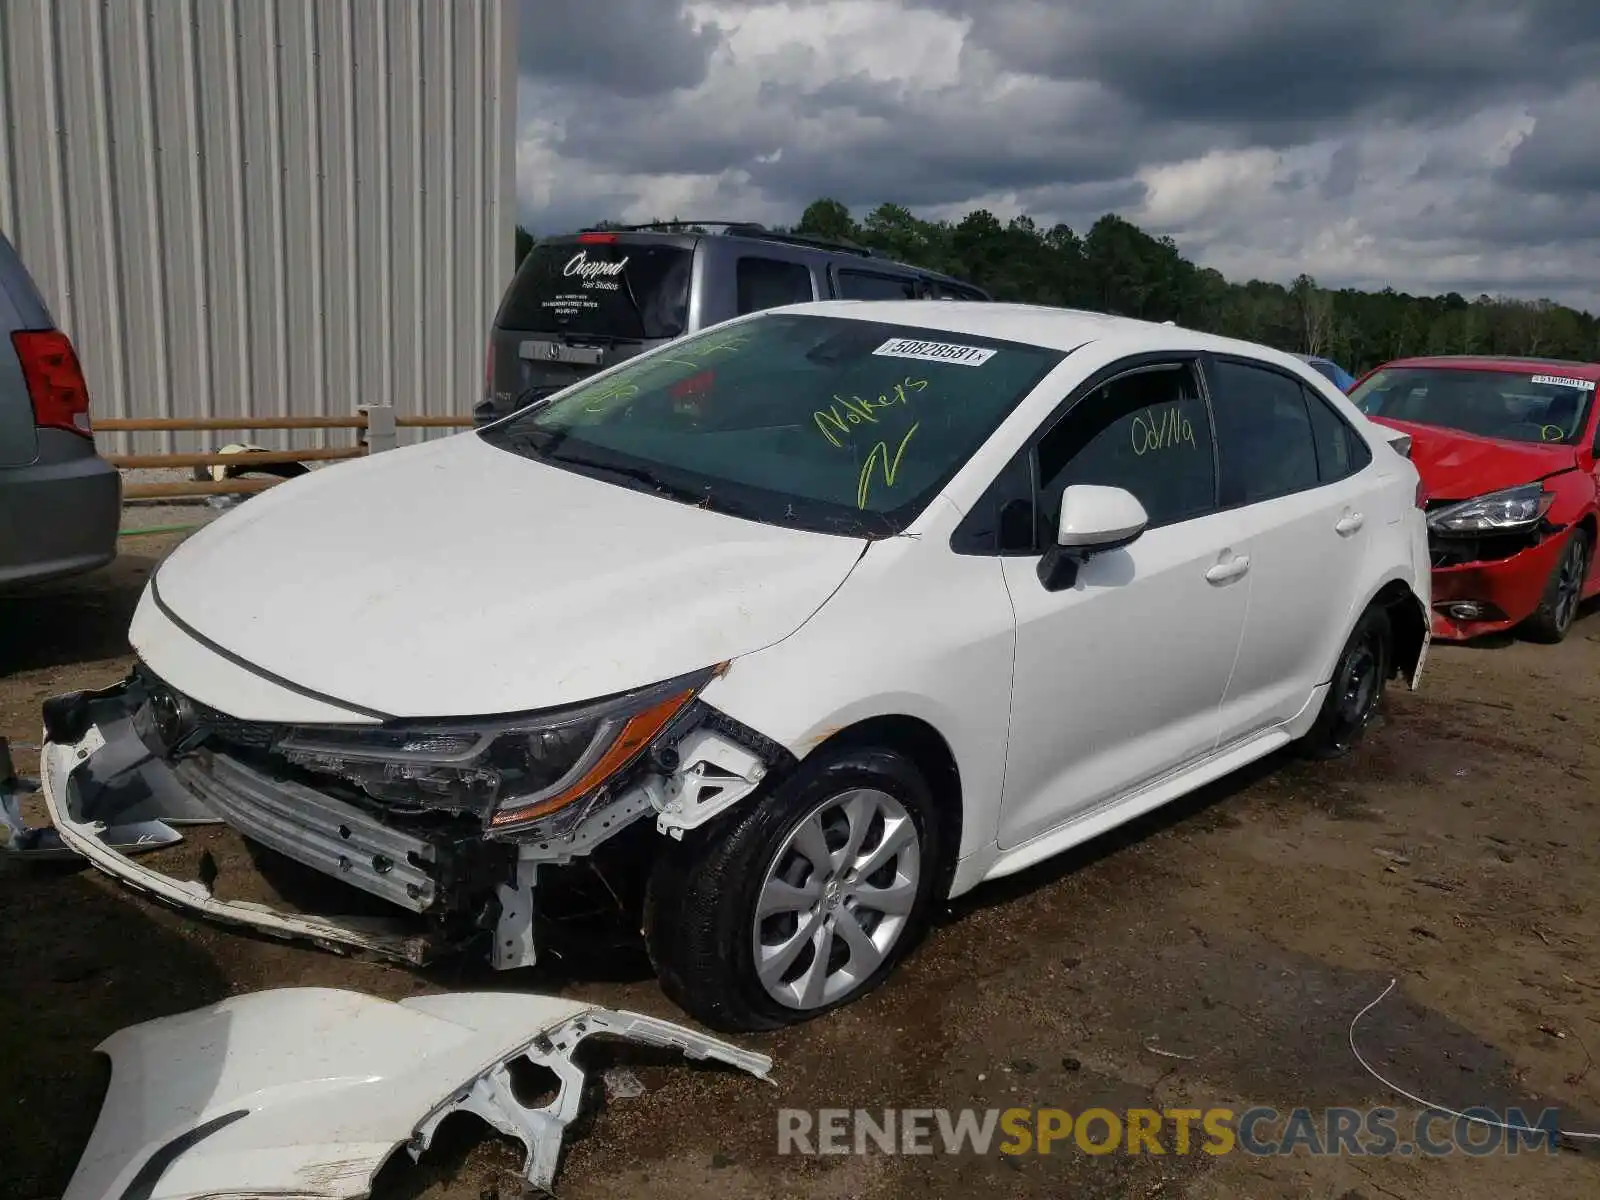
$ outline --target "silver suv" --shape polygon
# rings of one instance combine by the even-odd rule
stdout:
[[[121,502],[119,472],[96,453],[90,421],[88,389],[70,338],[57,328],[35,284],[9,240],[0,233],[0,587],[79,573],[106,564],[115,557]]]
[[[506,415],[598,371],[678,337],[754,311],[823,299],[894,300],[918,299],[991,300],[984,290],[944,274],[900,263],[854,243],[770,230],[751,223],[676,222],[597,229],[541,240],[528,252],[505,294],[490,335],[485,396],[473,415],[480,425]]]

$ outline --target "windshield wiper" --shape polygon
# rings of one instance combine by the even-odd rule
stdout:
[[[547,448],[546,456],[556,461],[593,470],[604,475],[643,484],[656,493],[664,496],[697,504],[708,504],[711,498],[711,487],[698,490],[671,482],[650,467],[615,465],[568,453],[559,455],[550,454]]]

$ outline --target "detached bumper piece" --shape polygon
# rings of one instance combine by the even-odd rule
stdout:
[[[127,770],[139,767],[150,755],[135,750],[131,761],[115,764],[102,757],[92,770],[84,771],[82,786],[91,795],[106,790],[110,776],[122,776],[122,794],[115,802],[119,820],[102,828],[97,836],[105,843],[124,854],[144,853],[182,842],[182,835],[172,826],[184,824],[213,823],[217,820],[199,810],[190,797],[175,797],[172,805],[158,805],[146,788],[141,794],[129,794],[127,789],[139,787],[140,779],[126,777]],[[80,856],[66,845],[55,828],[29,828],[21,812],[21,797],[38,792],[38,782],[16,775],[8,740],[0,737],[0,852],[12,857],[35,860],[75,860]]]
[[[440,1123],[457,1112],[470,1112],[525,1146],[524,1178],[535,1188],[549,1190],[556,1176],[565,1129],[580,1111],[585,1075],[572,1056],[582,1040],[599,1033],[654,1047],[676,1048],[691,1059],[719,1061],[769,1081],[771,1059],[667,1021],[546,996],[488,992],[424,996],[393,1002],[339,989],[297,988],[255,993],[121,1030],[98,1047],[112,1062],[112,1081],[92,1136],[62,1200],[191,1200],[195,1197],[293,1197],[297,1200],[355,1200],[369,1195],[375,1174],[402,1145],[414,1160],[427,1149]],[[553,1098],[529,1097],[512,1080],[530,1066],[548,1072],[556,1089]]]
[[[61,845],[109,875],[168,904],[189,909],[208,918],[281,937],[305,939],[333,950],[360,950],[419,966],[474,932],[472,920],[454,910],[465,877],[480,863],[480,844],[423,836],[381,822],[361,809],[294,782],[266,776],[242,760],[201,749],[173,762],[151,752],[140,730],[144,698],[138,683],[126,681],[104,691],[63,697],[61,707],[47,711],[46,739],[41,752],[41,792]],[[167,830],[177,821],[227,824],[256,843],[408,911],[411,917],[339,917],[281,911],[259,903],[218,899],[205,882],[176,879],[134,861],[114,835],[132,828]],[[154,824],[134,824],[160,814]]]

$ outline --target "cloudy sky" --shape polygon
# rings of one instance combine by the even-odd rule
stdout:
[[[1173,235],[1186,255],[1231,277],[1287,280],[1304,269],[1327,285],[1546,296],[1600,310],[1600,4],[1592,0],[794,0],[522,0],[518,184],[524,224],[554,233],[602,218],[643,220],[668,216],[793,222],[809,200],[829,194],[861,214],[887,199],[930,217],[958,217],[974,207],[1082,228],[1113,210],[1153,232]]]

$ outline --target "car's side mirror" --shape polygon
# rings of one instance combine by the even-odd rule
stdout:
[[[1054,591],[1074,586],[1080,566],[1092,556],[1122,548],[1135,541],[1148,525],[1148,514],[1138,499],[1126,489],[1101,485],[1074,485],[1066,488],[1062,498],[1056,543],[1042,558],[1039,567],[1039,576],[1046,589]]]

